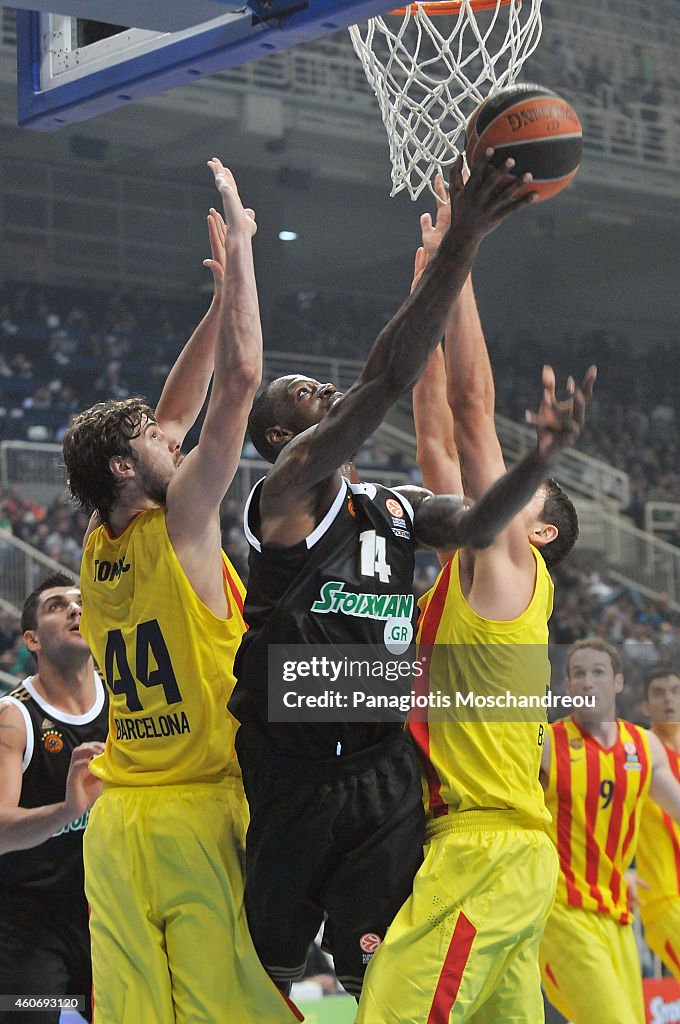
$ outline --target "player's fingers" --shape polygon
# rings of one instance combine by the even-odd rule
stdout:
[[[230,169],[224,166],[218,158],[212,158],[213,170],[215,177],[215,183],[221,193],[225,191],[235,193],[238,197],[238,190],[235,179]]]
[[[512,173],[515,166],[515,160],[510,157],[498,165],[495,159],[495,152],[492,147],[488,147],[484,155],[483,163],[486,167],[484,178],[485,189],[493,195],[501,195],[507,192],[517,190],[520,178]]]
[[[581,384],[581,389],[587,401],[592,396],[594,385],[597,378],[597,367],[593,364],[587,371]]]
[[[429,255],[423,246],[422,246],[417,249],[415,256],[415,268],[417,273],[422,273],[429,261]]]
[[[202,265],[211,270],[215,279],[221,281],[224,274],[224,269],[221,263],[218,261],[210,259],[204,259]]]
[[[421,235],[428,233],[433,230],[433,223],[432,218],[430,213],[425,213],[421,215],[420,220]]]
[[[579,426],[582,426],[585,420],[586,397],[580,387],[575,387],[573,395],[572,407],[571,414],[572,420],[576,422]]]
[[[449,205],[449,196],[442,176],[439,172],[435,177],[434,186],[438,210],[441,206]]]
[[[216,227],[223,241],[226,235],[226,226],[222,214],[217,210],[212,209],[211,213],[212,211]]]
[[[217,243],[221,246],[223,246],[226,238],[226,228],[224,220],[220,213],[212,208],[210,214],[210,219],[212,227]]]
[[[71,757],[71,768],[88,764],[93,757],[98,755],[101,751],[82,752],[77,755],[74,750]]]
[[[463,162],[463,155],[460,153],[452,166],[449,181],[449,191],[455,193],[459,191],[463,186],[462,178]],[[458,184],[459,180],[461,182],[460,187]]]
[[[497,212],[501,215],[505,215],[516,212],[521,209],[534,203],[538,198],[538,193],[531,192],[518,196],[513,191],[511,195],[505,195],[502,201],[497,208]]]
[[[71,760],[92,756],[103,752],[104,748],[104,744],[97,741],[90,741],[79,745],[73,749],[71,756]]]
[[[491,184],[493,193],[504,200],[515,200],[517,194],[533,182],[533,176],[530,172],[526,172],[521,175],[516,175],[512,173],[515,166],[515,161],[510,157],[498,170],[497,178]]]
[[[544,388],[551,389],[554,393],[556,384],[555,372],[552,366],[548,364],[544,364],[542,368],[541,380]]]
[[[488,147],[480,158],[476,160],[470,170],[470,175],[466,187],[470,187],[476,190],[481,188],[489,179],[493,180],[496,171],[492,162],[495,151],[492,147]],[[459,161],[462,168],[462,155],[459,155],[452,171],[452,180]]]
[[[213,258],[218,258],[223,247],[224,241],[220,228],[215,218],[213,217],[211,212],[208,216],[208,223],[209,241]]]
[[[461,155],[455,164],[452,170],[450,187],[453,194],[456,194],[464,188],[466,179],[464,171],[463,159]]]

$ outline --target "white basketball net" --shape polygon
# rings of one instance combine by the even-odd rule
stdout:
[[[355,25],[349,29],[353,45],[362,62],[368,81],[377,97],[388,136],[392,166],[392,196],[406,188],[415,200],[426,186],[432,190],[433,173],[451,165],[459,154],[457,144],[472,111],[491,92],[515,82],[524,62],[537,46],[541,35],[540,0],[495,0],[488,10],[474,11],[471,0],[463,0],[454,14],[427,15],[421,3],[410,4],[403,13],[374,18],[362,26]]]

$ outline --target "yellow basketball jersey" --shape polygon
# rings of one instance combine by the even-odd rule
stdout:
[[[551,741],[550,776],[545,798],[552,815],[551,836],[557,848],[561,868],[556,898],[559,902],[583,909],[612,915],[622,925],[632,920],[624,874],[632,862],[636,850],[642,805],[649,788],[651,761],[646,731],[626,721],[618,720],[618,736],[613,746],[607,749],[574,721],[567,719],[550,725]]]
[[[650,889],[639,888],[640,905],[646,917],[663,910],[668,901],[680,899],[680,826],[652,800],[646,800],[642,809],[636,863],[637,872],[643,880],[649,884]],[[670,768],[676,779],[680,782],[680,753],[664,745]]]
[[[532,600],[522,616],[510,621],[489,621],[472,610],[461,591],[459,553],[443,568],[433,588],[422,599],[417,642],[429,665],[425,677],[415,681],[415,692],[426,691],[450,702],[450,712],[438,708],[412,712],[408,726],[425,765],[424,801],[431,822],[455,812],[475,810],[509,810],[517,813],[529,826],[540,827],[549,819],[539,778],[541,750],[545,731],[545,708],[534,706],[529,713],[499,707],[475,712],[457,701],[471,697],[505,699],[507,694],[545,696],[550,680],[547,622],[552,611],[553,585],[540,552],[532,548],[536,562],[536,581]]]
[[[110,689],[109,733],[105,753],[93,763],[95,773],[108,783],[123,785],[151,785],[196,782],[239,773],[233,744],[237,724],[225,707],[234,685],[233,663],[245,626],[242,614],[244,588],[224,554],[224,578],[230,618],[218,618],[199,600],[181,568],[167,533],[164,508],[139,513],[119,536],[113,538],[103,526],[93,531],[87,542],[81,566],[82,617],[81,630]]]

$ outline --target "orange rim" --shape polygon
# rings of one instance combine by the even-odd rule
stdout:
[[[409,10],[413,15],[420,8],[429,16],[457,14],[462,6],[462,0],[442,0],[438,2],[434,2],[413,3],[405,7],[399,8],[389,13],[393,15],[404,15]],[[470,0],[470,5],[473,10],[480,11],[494,9],[498,6],[508,6],[512,0],[490,0]]]

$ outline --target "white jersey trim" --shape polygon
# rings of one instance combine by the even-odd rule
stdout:
[[[77,725],[84,725],[94,721],[103,709],[105,701],[105,693],[103,683],[95,670],[94,674],[95,696],[94,702],[89,710],[81,715],[74,715],[52,706],[37,692],[31,681],[32,677],[27,677],[22,684],[29,694],[48,717],[64,724]]]
[[[249,515],[252,499],[256,490],[263,482],[266,477],[262,477],[253,487],[247,499],[244,509],[243,519],[244,523],[244,531],[246,538],[249,543],[256,551],[261,552],[261,544],[249,526]]]
[[[347,492],[348,481],[343,477],[337,494],[324,518],[304,540],[308,549],[314,546],[327,531],[337,515]],[[261,552],[262,548],[260,540],[255,536],[249,525],[249,516],[251,503],[256,489],[260,486],[265,478],[261,478],[253,487],[248,497],[244,510],[244,532],[249,543],[256,551]]]
[[[34,735],[32,723],[29,713],[22,702],[9,695],[4,697],[0,700],[0,704],[5,703],[11,704],[17,707],[21,713],[24,720],[26,731],[26,743],[22,760],[22,775],[26,771],[31,761],[34,749]]]
[[[370,500],[374,500],[377,493],[376,485],[369,483],[349,483],[349,486],[352,492],[356,494],[365,494]]]
[[[305,542],[308,549],[312,548],[321,538],[325,534],[336,517],[341,507],[347,492],[347,480],[343,477],[337,494],[327,513],[322,520],[312,532],[305,538]]]

